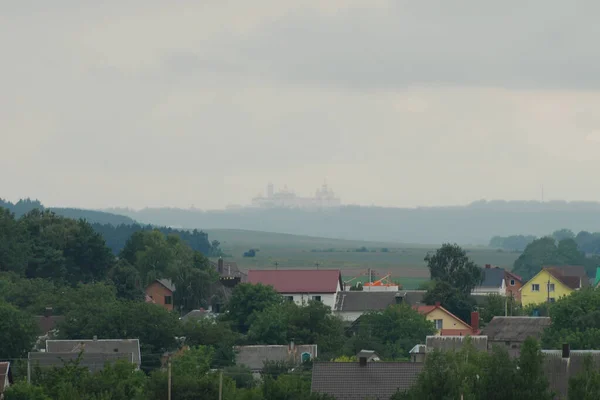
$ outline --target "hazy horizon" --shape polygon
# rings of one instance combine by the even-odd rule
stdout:
[[[222,209],[229,205],[246,205],[271,182],[308,197],[326,180],[344,204],[390,207],[445,206],[466,205],[481,199],[541,200],[543,184],[545,200],[590,201],[600,200],[600,187],[595,176],[600,154],[600,56],[594,49],[600,28],[595,20],[600,4],[592,1],[567,2],[534,0],[514,6],[468,0],[456,3],[379,0],[344,0],[291,2],[260,0],[250,3],[221,0],[166,2],[153,0],[91,2],[59,0],[49,3],[0,1],[0,41],[4,56],[0,68],[0,130],[5,150],[0,158],[0,196],[12,201],[27,197],[40,199],[45,205],[94,209],[164,207]]]

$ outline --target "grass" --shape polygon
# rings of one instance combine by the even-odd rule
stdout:
[[[219,240],[224,253],[228,255],[227,260],[236,262],[242,269],[261,269],[280,268],[317,268],[316,263],[322,269],[341,269],[345,281],[366,272],[370,268],[374,270],[381,276],[391,274],[393,280],[398,281],[407,289],[417,288],[421,283],[429,279],[429,273],[424,259],[427,254],[436,250],[437,246],[333,239],[263,232],[238,230],[219,230],[207,230],[210,240]],[[499,251],[485,247],[466,248],[470,258],[479,265],[491,264],[510,269],[519,254]],[[258,250],[255,257],[243,257],[243,253],[252,248]],[[364,247],[367,251],[357,252],[357,250]]]

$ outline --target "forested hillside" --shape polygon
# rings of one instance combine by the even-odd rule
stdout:
[[[0,197],[0,206],[7,209],[19,217],[34,209],[43,210],[48,209],[59,215],[74,219],[84,219],[91,223],[110,224],[114,225],[123,224],[135,224],[134,220],[123,215],[114,214],[106,212],[72,208],[47,208],[38,200],[22,199],[15,203],[4,200]]]

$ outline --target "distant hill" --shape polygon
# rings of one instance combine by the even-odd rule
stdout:
[[[14,203],[6,201],[0,198],[0,207],[7,208],[18,217],[34,209],[38,209],[42,210],[46,209],[54,212],[59,215],[74,219],[84,219],[91,223],[107,224],[114,225],[119,225],[123,224],[128,225],[136,224],[136,221],[129,217],[122,215],[106,212],[72,208],[47,208],[38,200],[24,199]]]
[[[466,206],[419,208],[395,208],[346,206],[333,210],[312,211],[284,209],[241,209],[217,211],[206,211],[165,208],[149,208],[137,211],[128,209],[109,209],[112,213],[125,215],[143,223],[190,229],[196,228],[211,229],[238,229],[353,240],[430,244],[453,242],[461,244],[488,245],[490,237],[512,235],[516,233],[541,236],[560,228],[566,228],[575,231],[600,231],[600,203],[586,202],[574,202],[478,201]]]

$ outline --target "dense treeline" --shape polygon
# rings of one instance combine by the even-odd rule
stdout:
[[[568,229],[560,229],[547,236],[554,239],[558,242],[568,239],[573,239],[576,243],[579,249],[586,254],[600,254],[600,232],[596,232],[580,231],[577,235],[572,231]],[[531,243],[539,237],[531,235],[512,235],[507,237],[495,236],[490,240],[489,246],[510,251],[522,251]]]
[[[35,209],[42,211],[47,210],[54,212],[55,214],[74,219],[83,219],[91,223],[110,224],[114,225],[125,224],[135,224],[134,220],[128,217],[121,215],[98,211],[70,208],[47,208],[38,200],[22,199],[15,203],[4,200],[0,198],[0,207],[7,209],[13,213],[17,218]]]
[[[214,239],[211,243],[206,233],[195,229],[191,231],[174,229],[165,227],[153,227],[149,225],[131,224],[122,224],[118,225],[93,223],[92,226],[95,231],[101,234],[104,238],[108,247],[112,250],[114,254],[119,254],[131,236],[135,233],[141,231],[157,230],[166,235],[174,235],[179,237],[184,242],[194,250],[200,252],[208,257],[221,255],[220,243]]]

